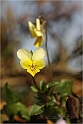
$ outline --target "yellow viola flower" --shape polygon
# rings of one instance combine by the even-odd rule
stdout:
[[[42,45],[44,38],[43,34],[42,25],[41,26],[40,21],[37,17],[36,21],[36,25],[33,24],[33,23],[29,21],[28,24],[29,29],[31,34],[32,39],[33,38],[37,37],[36,42],[35,40],[34,46],[38,47]]]
[[[37,49],[33,52],[31,51],[30,53],[28,50],[21,48],[23,49],[19,49],[17,52],[17,55],[20,60],[20,65],[25,69],[27,69],[27,73],[28,72],[34,77],[36,73],[40,72],[40,69],[44,68],[46,64],[46,63],[44,59],[44,58],[46,54],[45,50],[43,48],[39,48]]]

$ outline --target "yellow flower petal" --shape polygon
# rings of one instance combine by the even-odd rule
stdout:
[[[30,68],[31,65],[32,67],[32,61],[28,59],[21,59],[20,64],[24,69],[26,69]]]
[[[20,65],[25,69],[27,69],[27,73],[28,72],[34,77],[36,73],[40,72],[40,69],[44,68],[46,64],[45,60],[44,59],[44,58],[46,54],[45,50],[43,48],[39,48],[37,49],[33,52],[29,52],[28,50],[24,49],[20,49],[17,51],[17,55],[20,60]]]
[[[37,48],[33,53],[32,59],[33,61],[36,60],[43,59],[45,57],[46,53],[44,49],[42,48]]]
[[[36,21],[36,30],[41,30],[40,20],[37,18]]]
[[[35,42],[34,45],[35,47],[39,47],[42,46],[43,41],[43,37],[41,36],[42,37],[38,37]]]
[[[37,48],[38,47],[42,45],[44,37],[43,34],[43,28],[41,24],[40,23],[40,19],[37,18],[36,21],[36,25],[35,25],[29,21],[28,24],[31,35],[32,38],[37,37],[37,38],[34,44]]]
[[[17,52],[17,55],[19,59],[31,59],[31,55],[29,51],[25,49],[21,48],[23,49],[19,49]]]
[[[29,68],[28,67],[27,72],[28,72],[34,77],[36,73],[40,72],[40,70],[36,68],[35,71],[33,71]]]
[[[34,28],[34,32],[36,36],[36,37],[43,36],[43,34],[41,30],[36,30],[38,29]]]
[[[32,38],[36,37],[36,35],[34,31],[35,27],[36,28],[34,24],[32,24],[29,20],[28,25],[31,35]]]
[[[33,65],[37,68],[40,69],[44,68],[46,64],[45,60],[41,59],[42,60],[37,60],[33,61]]]

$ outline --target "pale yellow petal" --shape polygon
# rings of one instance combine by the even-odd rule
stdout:
[[[32,28],[30,28],[31,38],[33,38],[37,37],[37,36]]]
[[[29,68],[28,67],[27,72],[28,72],[34,77],[36,73],[41,72],[39,71],[41,70],[37,69],[34,71],[33,71]]]
[[[46,53],[44,49],[42,48],[37,48],[33,53],[32,60],[35,61],[33,60],[43,59],[45,57]]]
[[[39,69],[41,69],[45,67],[46,63],[47,62],[43,59],[39,60],[37,60],[33,61],[33,66],[34,66]]]
[[[34,24],[30,21],[28,23],[29,28],[36,28]]]
[[[35,47],[39,47],[42,46],[43,41],[43,37],[41,36],[42,37],[38,37],[35,42],[34,45]]]
[[[40,20],[37,18],[36,21],[36,30],[41,30]]]
[[[34,32],[36,35],[36,37],[43,36],[43,32],[40,30],[36,30],[36,28],[34,28]]]
[[[32,38],[36,37],[36,35],[34,31],[34,29],[36,29],[35,25],[29,21],[28,24],[28,25],[31,35]]]
[[[31,55],[29,51],[25,49],[21,48],[23,49],[19,49],[17,52],[17,55],[19,59],[31,59]]]
[[[21,59],[20,64],[24,69],[26,69],[30,68],[31,65],[32,67],[32,61],[28,59]]]
[[[37,73],[41,71],[37,68],[36,67],[35,73]]]

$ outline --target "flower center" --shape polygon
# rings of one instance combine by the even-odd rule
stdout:
[[[30,67],[31,71],[35,71],[35,67]]]
[[[34,65],[33,67],[33,63],[31,67],[29,64],[31,71],[35,71],[36,69]]]

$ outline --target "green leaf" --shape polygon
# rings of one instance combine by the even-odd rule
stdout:
[[[66,113],[66,111],[64,111],[61,107],[55,106],[55,107],[57,114],[59,114],[63,117],[65,117]]]
[[[21,99],[18,95],[13,92],[15,91],[12,91],[12,90],[8,84],[7,82],[5,85],[5,87],[7,98],[7,102],[8,104],[12,104],[20,101]]]
[[[38,90],[35,86],[31,86],[32,91],[34,92],[38,92]]]
[[[59,84],[59,82],[52,82],[48,84],[47,83],[46,88],[50,88]]]
[[[18,115],[19,112],[20,114],[20,116],[25,119],[28,120],[30,120],[29,112],[28,111],[26,107],[26,105],[25,107],[22,103],[19,102],[9,105],[10,116],[11,114],[14,115]]]
[[[48,107],[49,105],[52,106],[54,105],[54,102],[50,100],[46,103]]]
[[[62,109],[63,108],[58,108],[60,109],[58,110],[61,116],[64,117],[65,117],[66,113],[67,112]]]
[[[13,92],[9,85],[8,84],[7,82],[5,85],[5,87],[7,98],[7,106],[6,106],[8,111],[8,115],[11,117],[12,114],[13,116],[16,115],[20,114],[21,117],[27,120],[30,120],[29,112],[28,111],[26,107],[27,106],[24,106],[20,101],[19,103],[20,99],[19,96]]]
[[[67,81],[67,80],[61,80],[61,82],[56,86],[56,91],[61,94],[61,96],[64,96],[72,93],[72,84],[74,83],[70,81]],[[64,94],[64,93],[67,93],[67,94]],[[63,94],[64,94],[64,95]]]
[[[44,107],[45,105],[40,106],[36,104],[35,104],[31,106],[29,113],[30,116],[36,115],[40,114],[44,112]]]
[[[58,93],[60,93],[64,90],[65,86],[66,88],[67,82],[63,80],[59,83],[60,84],[56,86],[56,89]]]
[[[43,99],[41,94],[35,94],[34,97],[38,100],[36,101],[38,105],[41,105],[45,103],[45,100]]]
[[[42,80],[40,82],[40,89],[41,91],[45,91],[46,87],[46,83]]]
[[[50,105],[52,106],[45,106],[44,114],[43,114],[46,118],[46,116],[53,122],[56,122],[58,118],[58,114],[57,116],[58,113],[56,112],[55,105],[54,106]],[[54,124],[55,124],[56,123],[54,123]]]
[[[46,98],[43,96],[46,94],[42,93],[38,93],[33,96],[37,99],[37,104],[40,105],[42,105],[46,103]]]

